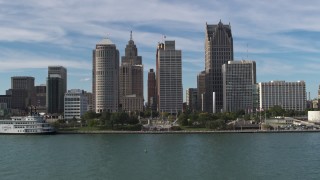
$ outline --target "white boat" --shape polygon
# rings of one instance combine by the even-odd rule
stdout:
[[[51,134],[55,133],[55,129],[48,123],[46,122],[42,116],[37,115],[34,115],[30,116],[26,116],[20,117],[22,116],[11,117],[11,119],[7,120],[0,120],[0,134]]]

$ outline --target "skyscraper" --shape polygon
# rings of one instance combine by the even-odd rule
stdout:
[[[13,109],[26,110],[28,109],[28,107],[36,105],[35,99],[36,100],[35,94],[34,77],[22,76],[14,76],[16,77],[11,77],[11,89],[9,90],[12,97],[12,107]]]
[[[156,111],[157,110],[156,93],[156,78],[155,74],[154,69],[150,69],[150,71],[148,73],[148,106],[152,111]]]
[[[202,72],[198,74],[197,79],[197,87],[198,97],[198,101],[197,101],[198,103],[197,110],[202,111],[206,110],[205,109],[205,89],[206,91],[205,86],[205,71],[202,71]]]
[[[119,95],[119,52],[116,48],[116,46],[109,38],[105,38],[96,44],[96,48],[93,51],[93,98],[94,108],[97,113],[100,113],[105,111],[110,112],[114,112],[118,111]]]
[[[125,56],[122,56],[122,60],[119,73],[119,94],[120,106],[122,110],[130,112],[137,111],[143,111],[144,104],[143,91],[143,72],[142,57],[138,55],[137,48],[132,38],[132,32],[131,32],[129,41],[125,49]]]
[[[197,109],[198,101],[198,89],[196,88],[188,88],[186,91],[186,104],[189,109],[189,110],[194,111]]]
[[[205,94],[206,98],[206,105],[205,107],[207,112],[220,112],[223,107],[223,92],[222,69],[222,65],[228,62],[233,60],[233,41],[230,24],[225,26],[221,21],[215,25],[210,25],[206,24],[205,45],[205,72],[206,84],[205,82],[206,92]]]
[[[156,71],[157,75],[156,80],[157,78],[157,82],[158,110],[160,112],[167,112],[171,114],[177,114],[178,112],[183,110],[182,105],[183,101],[182,78],[182,59],[181,54],[182,56],[181,50],[175,50],[175,41],[165,41],[164,44],[159,42],[156,57],[156,65],[157,69]]]
[[[65,67],[61,66],[49,66],[48,69],[48,73],[46,95],[47,113],[52,114],[62,114],[64,110],[64,94],[66,93],[67,89],[67,71]]]
[[[37,111],[40,112],[46,112],[46,85],[38,85],[40,86],[35,86],[36,92],[36,101]]]
[[[255,61],[228,61],[228,63],[222,66],[223,82],[223,107],[224,112],[236,112],[242,110],[247,113],[253,112],[258,106],[257,101],[257,97],[255,97],[256,93],[254,93],[256,88],[256,65]]]
[[[94,95],[90,92],[84,92],[84,94],[87,98],[87,111],[94,111],[93,96]]]

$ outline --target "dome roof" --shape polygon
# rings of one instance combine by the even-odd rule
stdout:
[[[103,45],[109,45],[113,44],[111,45],[115,44],[108,38],[106,37],[104,38],[96,44]]]

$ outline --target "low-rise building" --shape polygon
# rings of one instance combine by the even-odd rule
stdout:
[[[65,93],[64,100],[64,119],[74,119],[72,118],[80,119],[82,115],[86,112],[87,112],[87,104],[88,102],[86,94],[85,96],[85,91],[78,89],[72,89]]]
[[[320,123],[320,111],[308,111],[308,121],[313,122],[315,122]]]
[[[294,82],[276,81],[271,81],[269,82],[263,82],[259,83],[260,99],[260,108],[267,110],[272,107],[275,106],[280,106],[284,109],[287,110],[304,111],[306,108],[306,83],[303,81]]]

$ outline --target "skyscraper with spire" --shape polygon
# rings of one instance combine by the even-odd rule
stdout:
[[[221,21],[217,24],[211,25],[206,24],[205,45],[205,90],[206,88],[205,97],[205,107],[207,112],[220,112],[223,108],[223,88],[222,69],[222,65],[227,63],[233,60],[233,41],[230,23],[229,25],[224,25]]]
[[[119,90],[120,108],[125,111],[130,112],[139,111],[137,112],[143,111],[144,104],[143,89],[143,72],[142,57],[138,55],[138,51],[132,37],[132,30],[130,34],[130,39],[127,44],[125,50],[125,56],[121,56],[121,64],[119,74]]]

